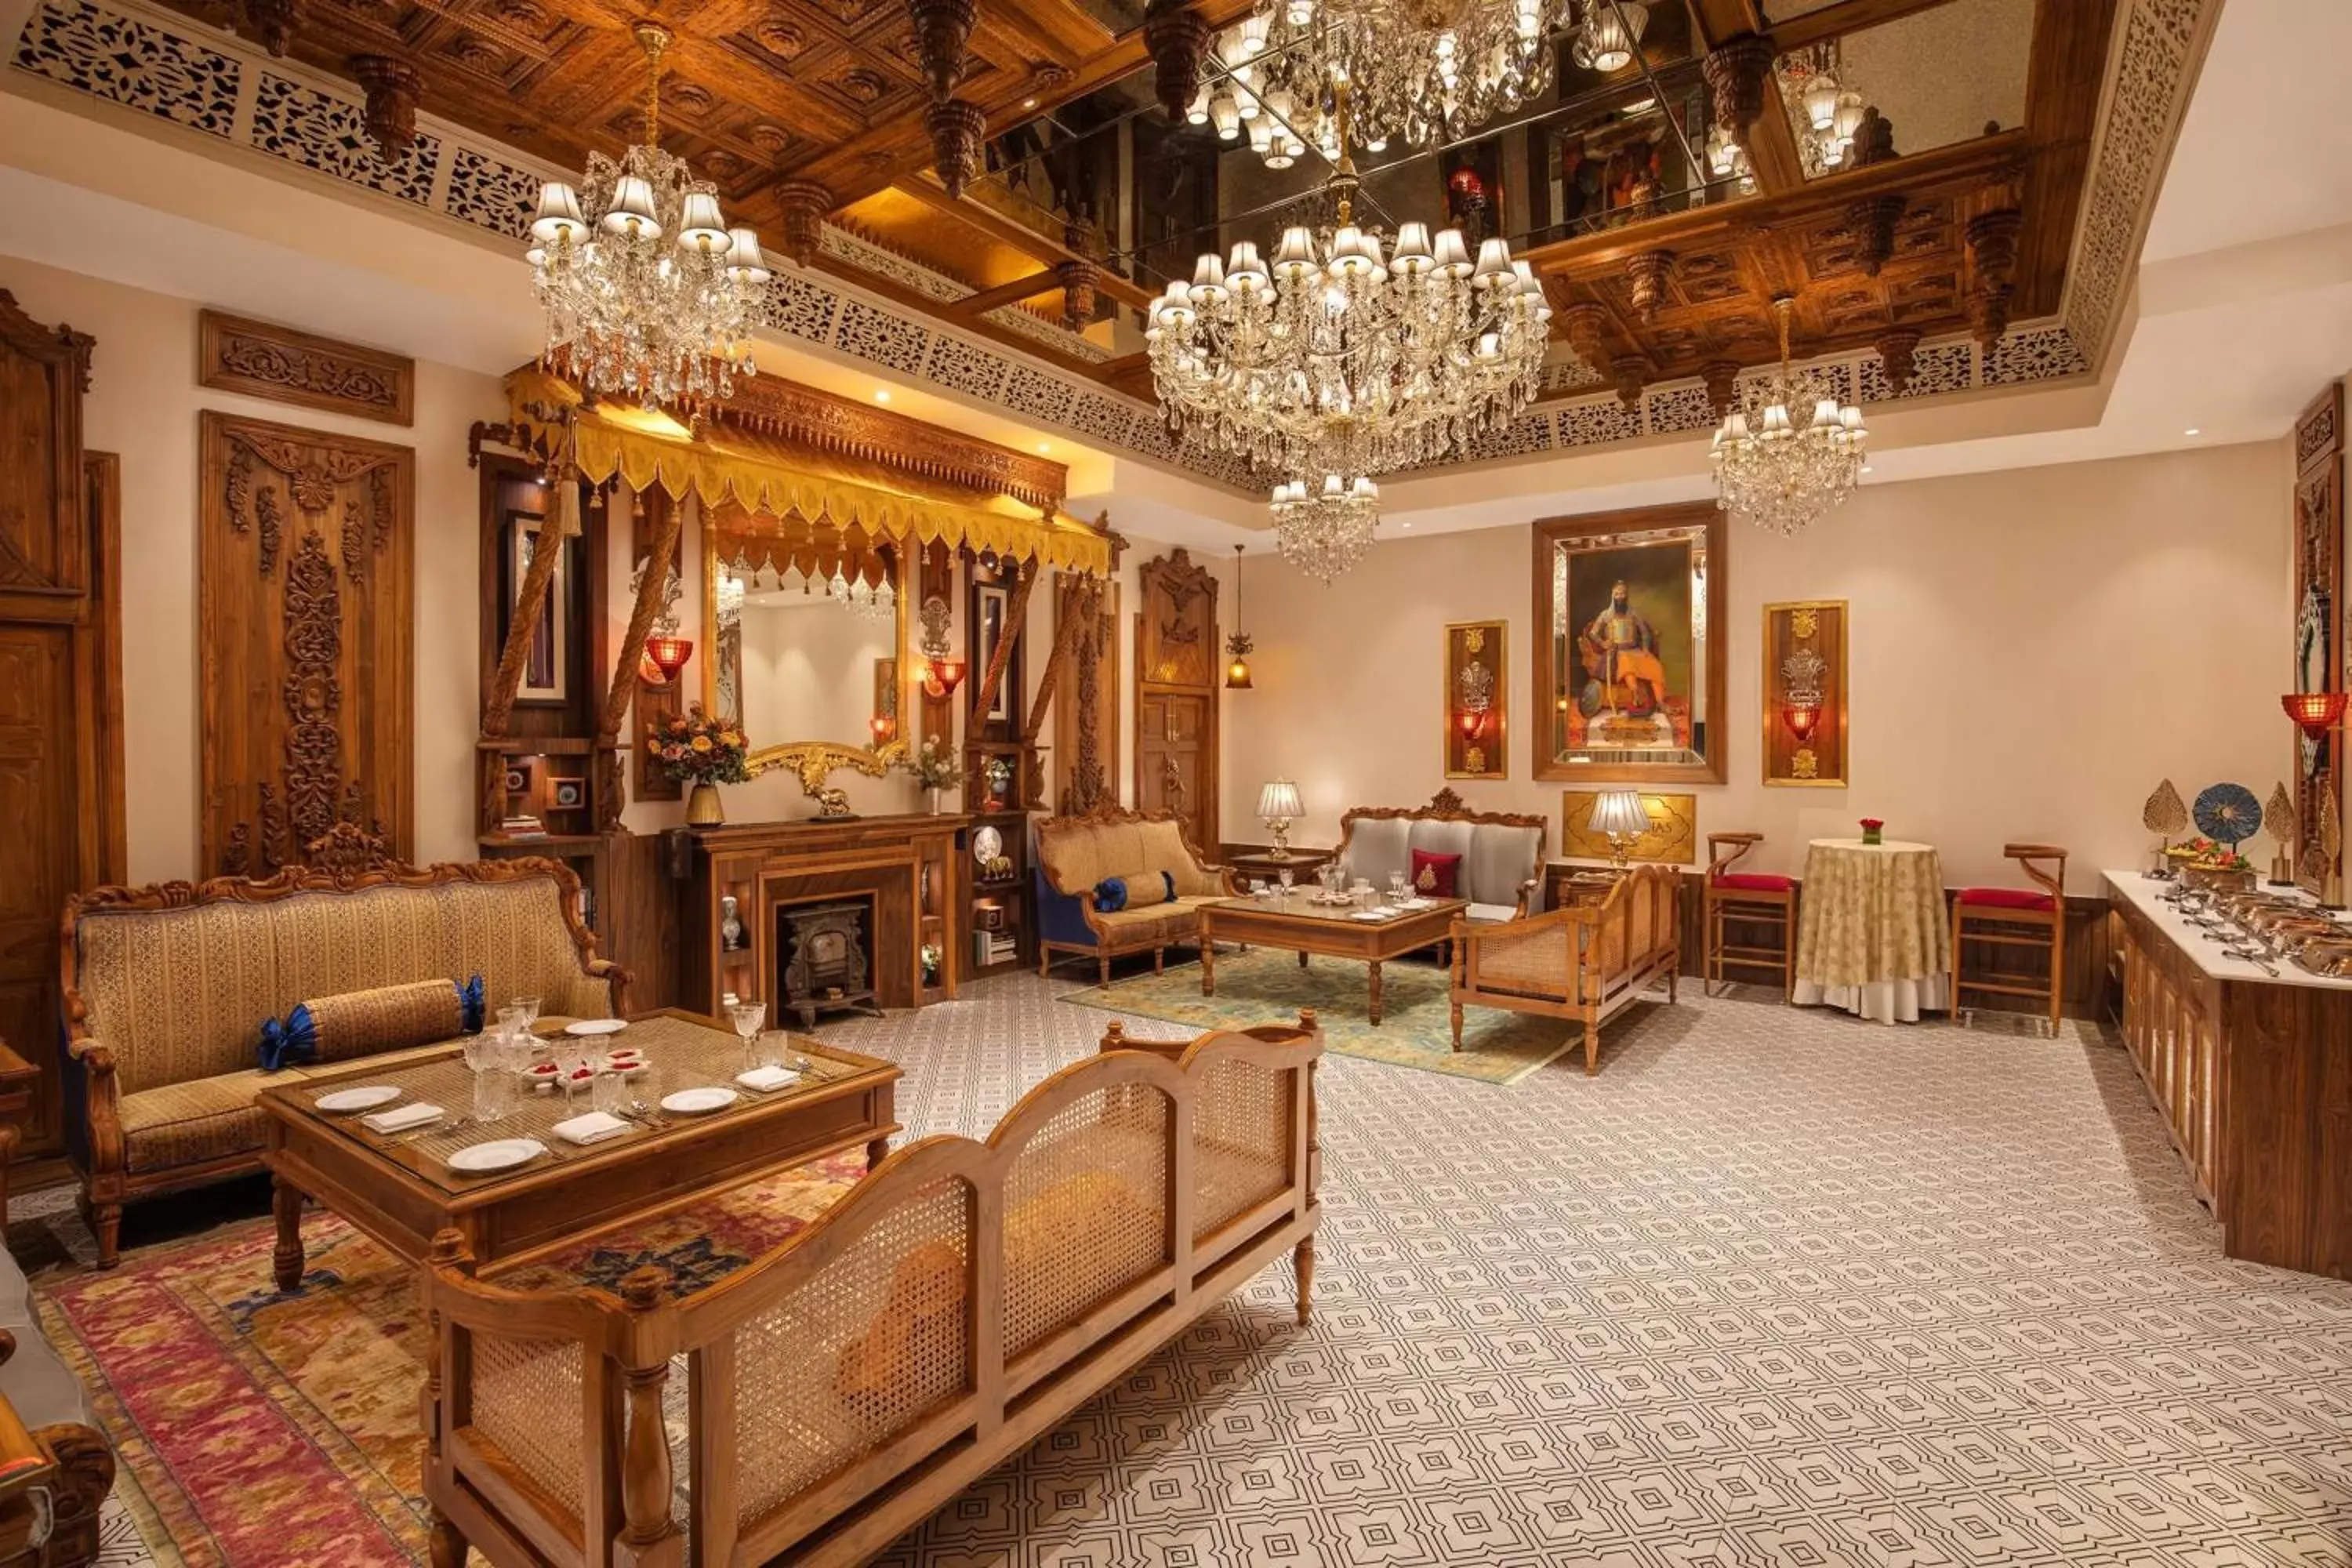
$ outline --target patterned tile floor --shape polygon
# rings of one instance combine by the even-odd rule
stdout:
[[[895,1545],[883,1562],[955,1568],[1256,1568],[1287,1564],[1570,1565],[2352,1564],[2352,1286],[2228,1261],[2124,1055],[2095,1036],[2042,1040],[1988,1030],[1881,1027],[1757,1000],[1696,998],[1612,1025],[1598,1079],[1565,1058],[1508,1089],[1329,1057],[1319,1078],[1327,1178],[1313,1326],[1294,1327],[1287,1266],[1271,1268],[1182,1340]],[[1027,1085],[1092,1049],[1108,1016],[1055,1001],[1067,984],[1008,975],[951,1005],[825,1028],[825,1037],[906,1063],[900,1113],[914,1131],[985,1131]],[[1137,1020],[1134,1034],[1181,1037],[1178,1026]]]

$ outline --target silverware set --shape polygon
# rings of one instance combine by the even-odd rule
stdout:
[[[2290,962],[2309,973],[2333,977],[2352,975],[2352,930],[2304,901],[2274,894],[2253,892],[2216,893],[2213,889],[2182,886],[2157,895],[2157,901],[2174,907],[2187,924],[2199,929],[2205,940],[2218,943],[2226,956],[2254,965],[2267,976],[2277,977],[2281,961]]]

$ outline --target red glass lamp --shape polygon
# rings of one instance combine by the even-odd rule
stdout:
[[[1475,740],[1482,730],[1485,722],[1485,714],[1473,710],[1464,710],[1457,717],[1457,721],[1465,741]]]
[[[2284,710],[2307,737],[2315,741],[2327,731],[2338,727],[2346,711],[2347,694],[2344,691],[2331,691],[2286,693],[2281,699]]]
[[[931,698],[941,699],[951,695],[963,680],[967,668],[966,661],[953,658],[927,658],[927,668],[922,682],[924,691]]]
[[[896,720],[887,714],[875,715],[869,723],[876,745],[887,744],[896,734]]]
[[[1819,704],[1790,703],[1784,706],[1783,716],[1787,727],[1799,742],[1807,742],[1818,725],[1822,713]]]
[[[645,652],[660,672],[665,682],[674,682],[694,651],[694,644],[690,639],[673,634],[657,634],[647,637]]]

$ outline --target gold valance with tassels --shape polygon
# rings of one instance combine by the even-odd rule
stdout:
[[[582,477],[598,483],[617,476],[636,490],[657,487],[677,499],[692,494],[714,510],[723,505],[860,533],[869,540],[944,543],[1070,570],[1106,575],[1111,568],[1110,541],[1092,528],[1011,497],[801,441],[779,429],[746,427],[718,411],[697,435],[665,414],[607,402],[588,405],[572,384],[535,369],[524,369],[507,378],[512,416],[525,439],[538,434],[551,449],[563,445],[562,422],[570,419],[572,451]]]

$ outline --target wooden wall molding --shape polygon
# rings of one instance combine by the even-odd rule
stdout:
[[[204,386],[320,410],[404,426],[414,423],[415,362],[407,357],[207,309],[200,312],[199,383]]]
[[[261,876],[297,863],[341,821],[370,827],[404,857],[413,838],[412,674],[414,454],[411,448],[209,411],[201,416],[199,637],[202,746],[201,863],[209,872]]]

